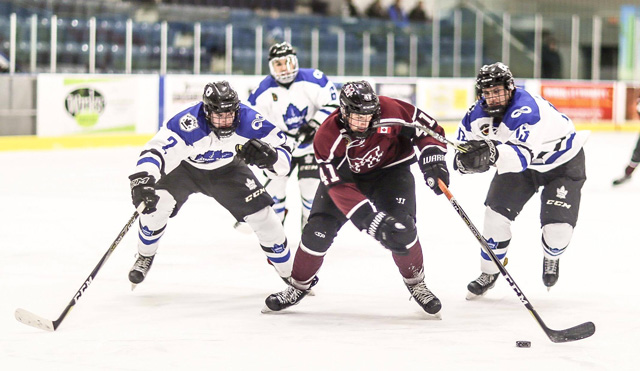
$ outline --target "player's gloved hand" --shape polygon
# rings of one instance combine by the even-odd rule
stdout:
[[[383,212],[377,212],[365,220],[368,224],[367,233],[376,239],[386,248],[399,255],[408,255],[410,244],[416,240],[417,236],[417,232],[415,224],[412,218],[408,217],[401,222],[395,218]]]
[[[155,186],[156,182],[154,176],[150,175],[146,172],[140,172],[129,176],[133,205],[137,208],[143,201],[146,206],[142,213],[147,214],[155,212],[157,204],[159,200],[159,196],[156,195]]]
[[[420,156],[419,165],[424,177],[426,184],[438,195],[442,194],[442,191],[438,185],[437,179],[441,179],[448,187],[450,178],[445,158],[445,151],[439,147],[428,147],[423,150]]]
[[[312,143],[314,137],[317,130],[320,126],[320,123],[313,119],[312,119],[304,125],[299,128],[296,137],[296,141],[299,145],[303,145],[307,144]]]
[[[454,160],[454,168],[461,173],[466,174],[481,173],[489,170],[490,166],[495,164],[498,158],[499,154],[496,146],[500,143],[490,140],[472,140],[460,145],[462,147],[463,151],[456,153]]]
[[[261,169],[270,169],[276,163],[278,156],[276,150],[270,145],[260,140],[261,139],[252,138],[243,145],[236,145],[236,151],[238,156],[248,165],[254,165]]]

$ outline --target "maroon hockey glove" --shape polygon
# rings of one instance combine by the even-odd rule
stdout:
[[[146,206],[142,213],[147,214],[155,212],[159,198],[155,191],[155,178],[146,172],[139,172],[130,176],[129,175],[133,205],[137,208],[143,201]]]
[[[438,195],[442,194],[442,191],[438,185],[437,179],[441,179],[448,187],[449,183],[449,174],[445,159],[445,152],[438,147],[428,147],[423,150],[419,160],[419,165],[424,177],[426,184]]]
[[[482,173],[488,171],[491,165],[496,163],[499,154],[496,147],[500,143],[490,140],[472,140],[460,145],[462,151],[458,152],[454,159],[454,167],[460,172],[464,174]]]
[[[386,248],[399,255],[408,255],[408,249],[410,244],[416,240],[417,234],[415,223],[411,217],[406,217],[407,220],[402,223],[395,218],[383,212],[378,212],[370,216],[367,220],[369,223],[366,232],[380,242]]]
[[[278,159],[277,151],[270,145],[260,140],[261,139],[252,138],[243,145],[237,145],[236,148],[237,154],[247,165],[254,165],[261,169],[271,169]]]

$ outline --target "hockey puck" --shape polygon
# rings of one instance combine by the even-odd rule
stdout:
[[[516,341],[516,346],[520,348],[530,348],[531,346],[531,342],[529,341]]]

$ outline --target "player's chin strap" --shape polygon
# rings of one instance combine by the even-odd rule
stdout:
[[[371,126],[375,128],[390,126],[404,126],[418,129],[423,131],[434,138],[442,143],[447,144],[454,148],[459,152],[466,153],[467,151],[465,148],[449,140],[445,137],[426,126],[416,122],[409,123],[403,122],[389,122],[381,123],[379,122]]]

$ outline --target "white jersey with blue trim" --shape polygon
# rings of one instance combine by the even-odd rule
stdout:
[[[207,121],[202,102],[182,111],[170,119],[145,146],[136,165],[136,172],[144,171],[158,179],[175,169],[183,160],[197,168],[205,170],[213,170],[231,163],[236,153],[235,148],[238,143],[244,145],[250,138],[257,138],[273,146],[278,154],[278,159],[273,168],[272,176],[283,176],[289,173],[291,162],[291,141],[288,137],[256,111],[241,103],[238,113],[239,121],[235,131],[230,137],[221,139],[216,136]]]
[[[496,122],[481,108],[484,98],[475,103],[466,114],[460,124],[457,131],[457,140],[461,142],[472,140],[494,140],[500,143],[497,147],[499,155],[495,165],[499,174],[513,172],[519,172],[530,169],[540,172],[547,172],[569,161],[581,150],[590,132],[585,130],[577,132],[571,119],[558,111],[552,104],[540,96],[532,95],[524,89],[516,88],[511,103],[506,110],[501,122]]]
[[[335,109],[339,107],[338,96],[335,86],[325,75],[322,71],[315,69],[300,69],[294,81],[287,87],[281,85],[270,75],[264,78],[248,99],[252,107],[262,114],[282,131],[294,138],[299,128],[312,119],[321,124]],[[296,158],[313,152],[313,146],[309,143],[296,148],[293,153]]]

